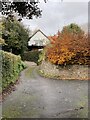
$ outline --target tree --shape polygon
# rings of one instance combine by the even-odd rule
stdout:
[[[71,25],[64,26],[61,32],[62,33],[69,32],[67,33],[78,34],[80,33],[80,34],[85,32],[76,24],[74,23],[69,24]]]
[[[64,27],[60,35],[56,41],[54,45],[53,44],[51,48],[50,46],[47,50],[47,57],[49,61],[55,64],[61,65],[72,64],[86,64],[90,63],[88,61],[88,56],[90,56],[90,50],[88,42],[88,37],[82,30],[78,25],[74,24],[70,24],[70,25]]]
[[[27,42],[29,37],[28,30],[25,29],[23,25],[22,26],[20,22],[18,22],[14,17],[14,21],[10,20],[12,19],[7,18],[5,19],[3,19],[2,24],[4,26],[2,30],[2,38],[6,41],[4,42],[8,45],[6,46],[4,46],[3,49],[9,51],[10,51],[15,54],[21,54],[21,56],[23,56],[24,50],[28,49],[27,48]]]
[[[80,27],[76,24],[73,23],[64,27],[59,38],[59,40],[62,40],[61,44],[65,46],[68,46],[68,49],[71,51],[75,52],[79,52],[82,51],[80,50],[85,51],[86,48],[87,50],[88,44],[88,37]]]
[[[2,6],[2,14],[4,15],[11,16],[14,14],[12,13],[17,13],[20,17],[24,17],[28,19],[32,19],[34,15],[35,16],[37,17],[41,16],[41,12],[42,12],[38,6],[37,4],[38,4],[37,0],[35,3],[35,0],[30,1],[32,2],[27,1],[27,2],[21,0],[20,2],[13,0],[12,2],[10,1],[8,2],[4,1],[6,2],[1,2]]]

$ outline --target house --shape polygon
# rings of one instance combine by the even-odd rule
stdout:
[[[28,45],[28,49],[31,50],[35,49],[39,49],[39,50],[43,48],[50,43],[50,41],[48,37],[40,30],[38,30],[29,38]]]

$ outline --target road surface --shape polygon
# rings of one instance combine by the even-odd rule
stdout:
[[[87,118],[88,116],[88,81],[69,80],[58,80],[50,79],[42,77],[37,74],[37,69],[38,67],[34,64],[28,62],[28,68],[21,72],[20,78],[20,82],[17,86],[16,84],[16,90],[11,93],[11,94],[7,96],[2,104],[2,116],[5,118]]]

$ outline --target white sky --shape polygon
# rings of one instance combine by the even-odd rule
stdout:
[[[31,20],[22,19],[24,20],[22,21],[25,26],[26,27],[30,29],[31,30],[40,29],[47,35],[52,35],[56,33],[57,33],[58,30],[62,30],[63,26],[67,25],[71,23],[76,23],[80,25],[87,24],[88,22],[88,1],[90,0],[63,0],[63,3],[62,1],[61,3],[62,0],[47,0],[47,3],[44,2],[44,0],[38,0],[41,2],[38,4],[40,9],[42,10],[42,14],[41,18],[35,18]],[[0,15],[1,17],[1,13]]]
[[[88,0],[78,0],[78,3],[77,0],[74,0],[77,2],[73,2],[75,1],[73,0],[72,1],[71,3],[70,0],[63,0],[64,2],[59,1],[61,0],[48,0],[48,2],[46,3],[43,2],[43,0],[40,0],[39,7],[40,7],[42,11],[42,15],[41,18],[35,19],[37,18],[35,18],[31,20],[23,20],[23,23],[24,25],[32,30],[36,29],[40,29],[47,35],[51,35],[55,34],[58,30],[59,29],[61,30],[63,26],[68,24],[71,23],[76,23],[81,25],[87,23],[88,23]],[[82,2],[79,2],[80,1]]]
[[[46,0],[52,2],[52,1],[55,2],[62,2],[60,1],[67,2],[89,2],[89,0]],[[43,0],[38,0],[41,2],[43,2]]]

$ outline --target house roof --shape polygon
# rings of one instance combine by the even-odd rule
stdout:
[[[55,35],[53,36],[48,36],[49,40],[50,38],[51,43],[53,43],[54,44],[58,37],[59,36]]]
[[[41,32],[50,42],[50,40],[39,28],[36,32],[35,30],[35,33],[28,38],[31,39],[37,32]]]

